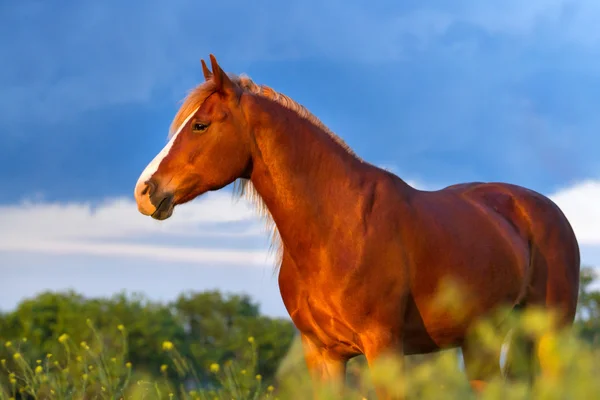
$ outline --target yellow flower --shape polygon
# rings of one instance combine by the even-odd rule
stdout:
[[[162,346],[163,350],[168,351],[172,350],[174,346],[172,342],[168,341],[164,341],[162,344]]]
[[[267,387],[267,391],[272,392],[274,391],[274,387],[271,385]]]
[[[21,358],[21,354],[18,352],[14,353],[13,356],[14,360],[17,360]]]
[[[245,375],[247,371],[244,369],[242,371],[241,369],[241,374],[244,375]]]
[[[52,357],[52,355],[53,354],[49,353],[46,355],[46,359],[47,357],[48,359]]]
[[[35,368],[35,373],[37,374],[41,374],[43,371],[43,367],[39,365]]]
[[[11,377],[10,376],[9,381],[12,385],[16,384],[16,379],[15,377]]]
[[[262,376],[259,374],[256,375],[256,380],[261,381],[262,380]]]
[[[76,361],[81,362],[82,361],[82,357],[78,355],[76,358]]]
[[[91,371],[95,368],[94,367],[93,365],[89,365],[88,368],[89,371]]]
[[[168,367],[166,364],[163,364],[162,366],[161,364],[160,371],[164,373],[165,372],[167,371]]]
[[[86,350],[89,350],[89,348],[88,344],[84,341],[83,340],[80,344],[80,346]]]
[[[131,368],[132,367],[132,363],[130,362],[128,362],[125,364],[126,368]]]
[[[560,374],[562,368],[557,337],[551,333],[545,333],[540,338],[538,346],[538,355],[541,368],[543,374],[556,379]]]
[[[42,360],[38,360],[40,359],[36,360],[36,364],[41,364],[42,362]]]
[[[23,343],[26,343],[28,339],[26,338],[28,337],[23,337],[22,340]]]
[[[85,382],[88,378],[88,374],[84,373],[83,375],[82,373],[82,378]]]
[[[12,346],[12,342],[11,341],[7,341],[6,343],[5,341],[5,346],[8,348]]]
[[[5,359],[1,359],[0,362],[3,367],[6,365],[6,361]]]
[[[250,336],[248,339],[248,342],[252,344],[252,342],[253,344],[255,340],[254,337]]]
[[[68,339],[70,337],[65,333],[64,333],[60,336],[59,336],[58,340],[59,342],[64,344]]]
[[[214,373],[218,373],[220,368],[219,366],[220,365],[216,363],[212,363],[210,366],[210,371]]]
[[[169,398],[172,399],[174,395],[173,393],[169,393]]]
[[[116,363],[117,359],[114,357],[112,357],[111,360],[111,362]]]
[[[118,330],[120,331],[124,331],[125,328],[123,324],[119,324],[117,327]]]

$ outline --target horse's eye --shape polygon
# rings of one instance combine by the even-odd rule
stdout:
[[[194,123],[192,127],[193,132],[201,132],[205,131],[208,127],[208,124],[197,122],[198,123]]]

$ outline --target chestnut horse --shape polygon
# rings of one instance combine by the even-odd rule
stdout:
[[[513,308],[536,306],[558,310],[562,327],[572,324],[578,298],[580,256],[575,234],[561,210],[547,197],[526,188],[504,183],[465,183],[434,191],[417,190],[395,175],[362,160],[308,110],[283,94],[253,82],[248,76],[227,75],[210,54],[212,73],[202,60],[205,81],[189,93],[172,122],[168,145],[147,165],[134,189],[139,212],[161,221],[170,217],[176,205],[186,203],[206,192],[218,190],[234,182],[241,182],[241,191],[254,201],[273,229],[279,253],[279,287],[286,309],[301,335],[306,361],[314,383],[338,384],[344,381],[347,360],[362,353],[370,365],[384,356],[425,353],[453,347],[461,347],[469,380],[485,381],[501,369],[495,353],[485,368],[474,367],[490,355],[479,351],[480,347],[465,340],[475,320],[501,305]],[[446,277],[458,281],[469,294],[469,305],[460,319],[439,314],[431,300]],[[375,387],[379,398],[396,397],[382,387]]]

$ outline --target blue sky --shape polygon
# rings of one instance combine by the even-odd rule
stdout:
[[[228,1],[201,3],[189,0],[150,1],[66,1],[59,4],[25,0],[18,2],[0,2],[0,175],[0,260],[10,291],[0,293],[0,309],[10,309],[21,299],[44,289],[74,288],[90,295],[108,295],[121,289],[142,291],[151,297],[168,300],[184,290],[219,288],[225,291],[245,291],[261,302],[265,313],[284,315],[260,223],[243,203],[232,203],[226,189],[181,208],[172,219],[160,224],[138,214],[132,200],[133,187],[141,171],[165,143],[169,124],[186,92],[203,79],[199,61],[213,52],[226,71],[249,74],[256,82],[266,84],[304,104],[366,160],[389,168],[417,186],[432,189],[467,180],[506,181],[527,186],[555,198],[575,226],[585,263],[600,266],[600,157],[599,111],[600,97],[600,3],[594,0],[417,1],[380,1],[376,5],[355,1],[252,2]]]

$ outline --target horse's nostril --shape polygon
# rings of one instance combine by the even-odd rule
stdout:
[[[156,189],[156,184],[150,180],[149,180],[145,182],[145,186],[142,192],[142,195],[145,195],[152,196]]]

